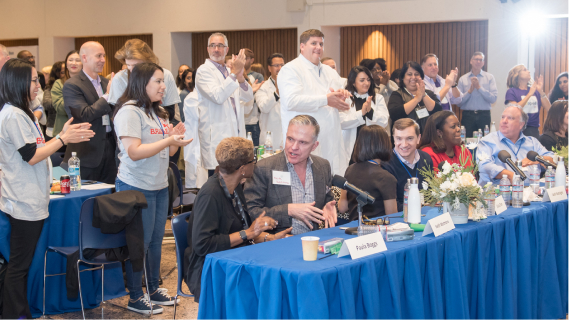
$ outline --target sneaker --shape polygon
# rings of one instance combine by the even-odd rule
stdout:
[[[167,289],[163,288],[160,288],[150,295],[150,299],[153,304],[167,306],[172,306],[175,304],[175,298],[168,295],[167,293]],[[179,303],[179,298],[176,302]]]
[[[131,300],[130,299],[128,304],[127,309],[138,313],[145,314],[151,314],[151,307],[149,302],[146,296],[142,296],[135,301]],[[163,312],[163,308],[159,306],[153,304],[152,309],[152,314],[159,314]]]

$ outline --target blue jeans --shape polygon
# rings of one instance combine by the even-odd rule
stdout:
[[[153,293],[159,288],[159,283],[162,242],[165,230],[165,226],[168,214],[168,188],[154,191],[150,191],[138,188],[125,183],[117,178],[115,183],[117,192],[128,190],[134,190],[142,192],[146,198],[148,206],[146,209],[142,209],[142,216],[144,236],[144,246],[146,254],[146,263],[148,286],[148,292]],[[131,299],[135,300],[143,296],[142,283],[143,270],[139,272],[133,272],[132,265],[129,259],[125,264],[127,280],[127,286]]]

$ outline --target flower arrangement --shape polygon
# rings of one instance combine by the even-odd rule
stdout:
[[[419,191],[423,194],[426,203],[430,203],[432,207],[437,203],[442,202],[446,202],[450,204],[453,209],[457,210],[462,202],[467,208],[470,204],[473,208],[477,208],[477,202],[483,205],[484,208],[488,208],[485,200],[486,192],[483,187],[479,186],[474,176],[478,170],[477,164],[466,166],[467,161],[460,156],[459,159],[460,164],[449,164],[447,161],[443,166],[441,171],[436,172],[427,168],[422,168],[419,172],[423,175],[424,179],[422,186],[423,190]]]

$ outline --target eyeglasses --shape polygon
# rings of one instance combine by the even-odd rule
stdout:
[[[285,65],[283,64],[274,64],[269,66],[273,67],[282,67]]]
[[[362,223],[366,225],[388,225],[390,224],[390,220],[389,217],[379,218],[375,220],[372,220],[367,217],[368,216],[363,215]]]
[[[208,47],[214,49],[212,48],[222,49],[226,47],[224,44],[212,44],[208,45]]]
[[[38,84],[39,84],[39,78],[34,78],[36,79],[32,79],[31,82]]]
[[[237,170],[241,168],[242,167],[246,166],[251,163],[252,163],[256,164],[257,162],[257,158],[256,155],[253,159],[246,163],[242,165],[235,169]]]
[[[475,59],[471,59],[474,61],[479,62],[483,62],[484,60],[485,59],[477,58]]]

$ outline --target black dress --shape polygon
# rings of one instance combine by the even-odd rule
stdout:
[[[231,249],[229,234],[240,231],[245,229],[243,223],[241,216],[234,208],[232,200],[227,198],[219,179],[219,173],[216,173],[208,179],[199,192],[195,200],[192,214],[190,215],[187,238],[188,242],[188,247],[184,254],[184,279],[191,293],[194,294],[195,302],[199,302],[201,286],[201,278],[203,265],[207,254]],[[248,226],[252,223],[247,210],[246,203],[241,184],[239,184],[234,193],[240,198],[244,208]],[[249,242],[245,242],[239,246],[249,245]]]
[[[539,138],[539,142],[549,151],[552,151],[552,149],[561,149],[561,147],[566,147],[568,144],[568,138],[566,134],[565,137],[561,137],[550,131],[546,131],[548,132],[544,132]]]
[[[390,97],[387,107],[388,109],[389,115],[393,123],[398,120],[404,118],[410,118],[416,121],[419,125],[420,129],[420,133],[422,134],[427,121],[430,116],[439,111],[443,110],[439,100],[433,92],[429,90],[425,90],[425,93],[435,102],[435,106],[433,110],[428,112],[429,116],[419,119],[419,116],[417,115],[417,111],[425,107],[423,100],[421,100],[414,110],[407,114],[404,107],[404,104],[412,100],[413,96],[406,91],[405,88],[401,88],[398,90],[393,92]]]

